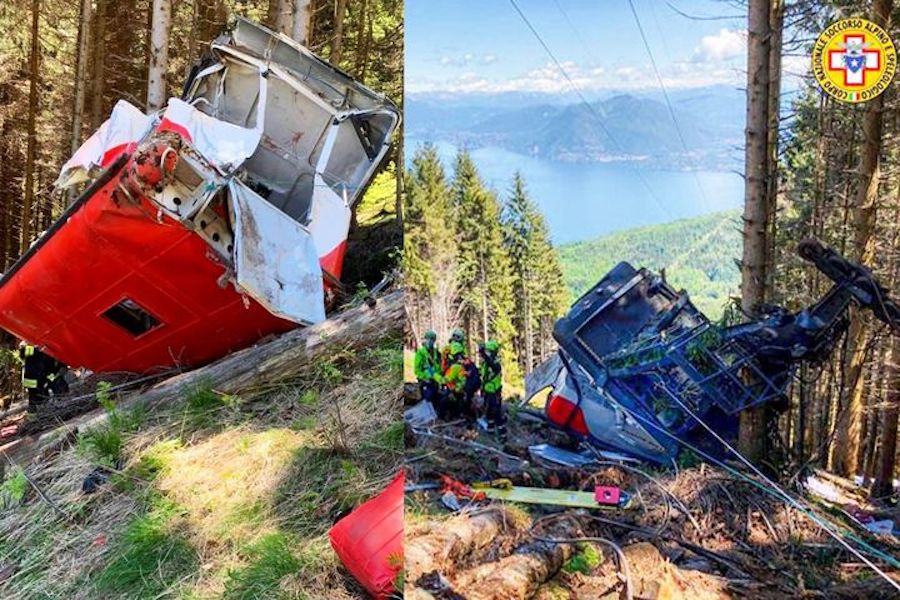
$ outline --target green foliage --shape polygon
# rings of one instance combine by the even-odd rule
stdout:
[[[438,293],[439,289],[453,289],[455,285],[453,278],[454,240],[450,209],[449,190],[443,168],[435,148],[428,144],[416,151],[407,180],[404,210],[404,241],[401,263],[406,287],[409,292],[427,295]]]
[[[470,155],[462,150],[456,157],[453,180],[448,182],[434,147],[426,145],[417,150],[408,176],[405,241],[402,261],[408,299],[407,303],[411,329],[416,336],[431,328],[444,338],[457,326],[466,330],[470,355],[485,336],[500,342],[505,382],[519,385],[524,364],[523,347],[536,349],[531,357],[536,361],[538,349],[549,347],[552,322],[565,308],[565,294],[561,269],[543,217],[527,196],[522,178],[516,177],[511,197],[504,207],[496,193],[484,184]],[[533,344],[526,346],[524,340],[532,340]]]
[[[313,379],[328,386],[333,386],[342,382],[344,378],[344,374],[339,367],[335,358],[329,358],[316,361],[312,366]]]
[[[93,461],[103,466],[115,468],[121,457],[124,446],[124,435],[139,429],[146,418],[146,408],[141,404],[128,411],[123,411],[117,407],[111,393],[111,384],[102,380],[97,386],[96,394],[98,401],[106,412],[106,423],[78,434],[77,445],[79,452],[88,457]]]
[[[211,381],[202,381],[182,391],[184,401],[182,407],[182,415],[186,423],[195,429],[199,429],[211,427],[215,424],[217,412],[224,408],[237,404],[240,400],[235,396],[220,393],[213,390]]]
[[[92,581],[97,597],[110,598],[155,598],[184,576],[197,568],[197,554],[180,532],[180,510],[175,504],[161,496],[155,495],[149,499],[148,509],[146,513],[131,520],[119,538],[114,540],[111,553],[112,559]]]
[[[77,444],[79,452],[101,465],[109,467],[115,467],[119,461],[124,444],[121,431],[108,425],[104,425],[90,430],[79,435]]]
[[[569,573],[580,573],[586,575],[591,574],[603,561],[603,555],[593,544],[585,542],[579,542],[577,545],[577,552],[564,564],[563,569]]]
[[[460,290],[460,305],[458,309],[461,323],[467,331],[471,352],[485,330],[502,345],[506,368],[503,376],[508,380],[517,381],[521,376],[517,367],[514,345],[515,327],[513,320],[515,305],[514,293],[515,281],[508,249],[504,243],[500,202],[495,193],[486,188],[470,155],[464,150],[457,155],[451,195],[453,222],[456,227],[456,277]]]
[[[20,504],[25,496],[29,486],[27,478],[23,469],[17,467],[7,474],[0,486],[0,508]]]
[[[514,318],[516,347],[522,350],[520,363],[524,369],[530,369],[538,362],[535,349],[540,346],[542,336],[546,337],[551,329],[553,322],[565,312],[568,303],[560,260],[551,243],[549,229],[543,216],[528,195],[523,177],[518,173],[514,177],[513,187],[503,209],[503,228],[504,244],[510,256],[515,282],[515,307]]]
[[[301,567],[301,561],[293,552],[290,539],[285,533],[269,533],[247,547],[244,553],[250,562],[249,566],[230,571],[225,582],[225,592],[223,597],[227,600],[254,600],[258,598],[269,598],[278,597],[277,592],[282,578],[295,572]]]
[[[405,425],[403,421],[398,421],[391,424],[384,429],[376,433],[371,440],[364,444],[368,447],[374,447],[402,452],[404,447],[404,439]]]
[[[720,318],[730,297],[739,293],[741,275],[734,262],[742,255],[741,237],[737,226],[739,215],[735,212],[724,212],[621,231],[588,241],[566,244],[559,249],[566,281],[573,300],[579,297],[602,278],[618,262],[627,261],[637,268],[642,267],[658,271],[665,266],[667,280],[674,288],[686,290],[697,307],[713,320]]]

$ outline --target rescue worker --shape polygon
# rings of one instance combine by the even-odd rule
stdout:
[[[469,356],[464,356],[462,364],[466,375],[466,379],[464,389],[464,405],[468,422],[470,428],[473,428],[481,409],[478,405],[477,393],[481,385],[481,379],[478,365]]]
[[[459,342],[450,342],[447,353],[447,367],[442,376],[444,385],[439,403],[438,414],[441,419],[450,420],[461,417],[466,412],[465,403],[466,372],[463,364],[465,356],[464,347]]]
[[[441,364],[441,357],[436,345],[437,334],[433,331],[427,331],[424,336],[423,344],[416,350],[414,362],[414,371],[419,384],[421,398],[435,405],[440,385],[442,381]]]
[[[52,394],[60,394],[68,392],[68,384],[64,377],[66,368],[63,364],[35,347],[23,341],[19,346],[19,356],[23,363],[22,374],[22,384],[27,393],[30,408],[36,408],[45,403]]]
[[[480,367],[481,388],[485,404],[486,417],[489,431],[496,431],[501,441],[505,442],[507,433],[506,428],[506,418],[502,404],[502,367],[499,357],[500,346],[498,342],[490,340],[479,346],[479,353],[482,359]]]
[[[450,354],[451,348],[454,343],[461,345],[464,350],[466,346],[465,332],[461,329],[457,327],[451,334],[449,342],[443,349],[442,354],[442,368],[445,372],[450,365]]]

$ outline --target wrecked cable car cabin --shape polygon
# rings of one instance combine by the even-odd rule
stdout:
[[[160,112],[148,115],[124,101],[117,102],[109,119],[85,142],[63,168],[56,185],[63,188],[86,182],[87,188],[49,230],[0,278],[0,326],[68,365],[100,372],[123,371],[144,373],[174,367],[195,367],[250,345],[266,335],[320,322],[339,281],[352,210],[386,153],[400,118],[395,105],[286,37],[239,18],[235,26],[211,43],[209,53],[191,70],[181,98],[172,98]]]

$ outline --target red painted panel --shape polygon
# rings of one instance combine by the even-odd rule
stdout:
[[[216,283],[225,270],[203,240],[177,222],[158,214],[147,201],[140,207],[124,202],[117,204],[112,196],[117,176],[92,195],[65,223],[58,225],[45,242],[0,284],[0,326],[28,342],[45,347],[48,353],[72,367],[84,366],[98,372],[111,371],[146,372],[175,365],[198,366],[254,343],[263,336],[292,329],[297,325],[272,315],[252,299],[238,295],[231,284],[221,289]],[[131,299],[161,321],[162,325],[136,337],[101,315],[124,298]]]

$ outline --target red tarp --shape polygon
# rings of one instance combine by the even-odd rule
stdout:
[[[394,583],[403,565],[403,536],[404,474],[400,473],[382,493],[356,508],[352,513],[339,521],[330,531],[331,544],[339,558],[351,573],[372,596],[380,600],[388,597],[394,590]]]

